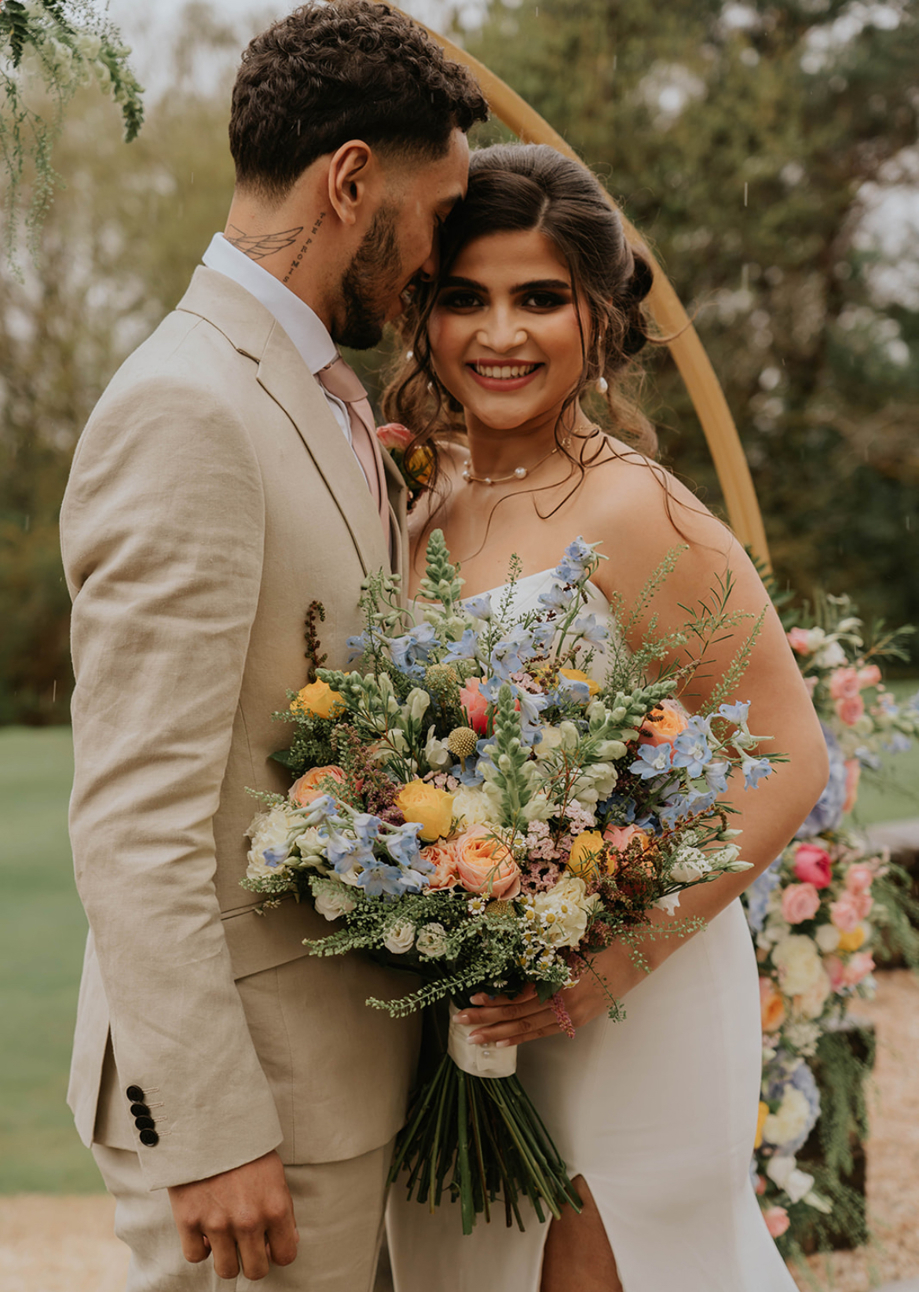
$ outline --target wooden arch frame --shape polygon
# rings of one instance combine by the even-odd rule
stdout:
[[[654,272],[654,285],[646,303],[662,332],[674,338],[668,345],[703,428],[724,497],[731,526],[740,542],[768,567],[769,557],[764,525],[742,444],[723,392],[705,349],[672,284],[642,241],[635,227],[620,213],[627,238],[650,259]],[[494,114],[524,142],[547,144],[583,164],[568,143],[527,103],[487,67],[450,40],[407,14],[455,61],[465,65],[475,76]],[[614,199],[607,193],[611,205],[615,208]]]

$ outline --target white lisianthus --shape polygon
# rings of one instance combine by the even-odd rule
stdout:
[[[580,877],[566,873],[552,889],[536,894],[533,901],[542,938],[548,945],[576,947],[583,938],[591,912],[599,900],[597,895],[587,896],[585,883]]]
[[[438,958],[444,956],[447,946],[447,937],[445,929],[440,923],[432,922],[422,927],[417,936],[415,945],[419,953],[429,958]]]
[[[763,1125],[763,1138],[771,1144],[778,1146],[794,1142],[805,1132],[811,1120],[810,1106],[804,1093],[792,1085],[786,1088],[778,1111],[767,1115]]]
[[[453,805],[454,815],[462,820],[466,829],[478,824],[497,825],[500,818],[491,796],[482,788],[462,786],[455,792]]]
[[[780,1154],[772,1157],[766,1165],[766,1173],[780,1188],[784,1189],[793,1204],[801,1200],[811,1191],[815,1178],[797,1168],[796,1160],[793,1156]],[[771,1119],[767,1118],[766,1126]]]
[[[680,896],[677,892],[663,895],[653,903],[654,907],[663,911],[669,916],[673,915],[680,904]]]
[[[288,839],[292,829],[296,827],[298,819],[285,804],[279,804],[264,812],[259,813],[253,820],[247,830],[252,845],[247,855],[248,865],[247,874],[250,879],[262,879],[283,873],[288,855]]]
[[[789,996],[796,996],[806,992],[818,982],[821,976],[825,976],[819,952],[813,940],[809,936],[792,934],[786,937],[773,948],[772,955],[773,962],[778,970],[782,991]]]
[[[427,741],[424,750],[424,755],[429,767],[436,771],[443,771],[451,767],[456,760],[454,756],[447,747],[446,743],[437,738],[434,734],[435,729],[433,725],[428,730]]]
[[[677,863],[670,869],[670,876],[676,883],[690,883],[700,878],[712,869],[709,859],[702,850],[694,847],[689,847],[679,850]]]
[[[356,903],[347,893],[344,885],[338,885],[334,888],[324,886],[317,894],[315,898],[315,908],[327,921],[332,921],[355,909]]]
[[[383,946],[394,955],[401,956],[405,955],[406,951],[411,951],[415,941],[415,927],[410,920],[397,920],[395,924],[391,924],[383,941]]]

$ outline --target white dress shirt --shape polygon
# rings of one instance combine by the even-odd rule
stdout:
[[[313,375],[333,361],[339,354],[324,324],[312,309],[279,280],[227,240],[221,232],[214,235],[202,258],[205,265],[230,278],[254,296],[272,315],[284,330]],[[351,443],[351,430],[349,413],[341,402],[323,388],[323,393],[346,439]]]

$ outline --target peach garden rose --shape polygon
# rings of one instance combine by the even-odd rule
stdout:
[[[460,883],[467,891],[475,893],[486,893],[495,898],[510,899],[519,895],[521,880],[520,870],[509,848],[493,835],[488,826],[478,824],[457,838],[455,845],[456,869]]]

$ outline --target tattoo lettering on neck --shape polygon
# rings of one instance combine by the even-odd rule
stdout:
[[[249,235],[235,226],[229,226],[234,232],[234,236],[225,235],[228,241],[253,260],[261,260],[273,254],[285,250],[294,243],[303,230],[303,225],[285,231],[260,235]]]
[[[310,235],[304,241],[296,257],[292,262],[288,271],[282,281],[286,285],[295,273],[308,249],[312,243],[314,238],[318,233],[327,213],[323,210],[317,217],[310,231]]]

